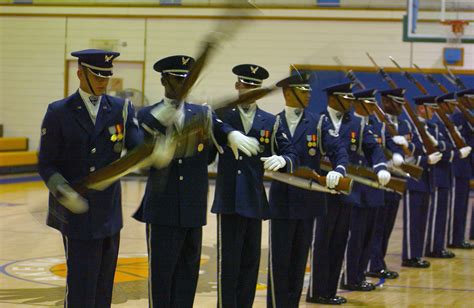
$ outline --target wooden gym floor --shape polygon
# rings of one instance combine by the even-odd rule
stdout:
[[[65,263],[62,241],[58,232],[45,226],[47,191],[44,185],[35,174],[30,177],[0,177],[0,308],[19,307],[61,307],[65,289]],[[472,307],[474,300],[474,251],[456,250],[457,258],[450,260],[432,260],[432,268],[421,270],[400,268],[400,259],[402,232],[401,209],[390,244],[388,260],[389,267],[400,272],[400,279],[384,282],[377,290],[368,293],[358,292],[341,292],[349,301],[345,306],[375,306],[379,307],[434,306]],[[138,180],[128,180],[123,182],[123,201],[125,226],[122,231],[120,253],[115,281],[113,307],[148,307],[147,292],[147,271],[145,233],[144,225],[131,218],[141,199],[146,182]],[[198,289],[194,307],[216,307],[216,217],[212,214],[208,214],[208,224],[204,229],[202,264]],[[266,286],[268,242],[268,223],[265,221],[262,239],[262,256],[258,289],[254,307],[266,307]],[[300,307],[316,307],[317,305],[308,304],[302,299]],[[214,184],[211,180],[210,197],[211,202],[214,191]],[[373,282],[381,283],[378,279]]]

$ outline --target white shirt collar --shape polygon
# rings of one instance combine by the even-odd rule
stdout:
[[[246,113],[243,108],[239,104],[238,108],[241,120],[246,134],[250,131],[251,127],[252,127],[256,112],[257,106],[256,102],[251,104],[247,106],[250,108],[248,109]]]
[[[87,109],[94,124],[99,110],[102,98],[102,96],[99,96],[98,101],[95,105],[91,103],[90,97],[94,95],[87,92],[80,88],[79,87],[78,91]]]
[[[303,108],[297,108],[293,107],[285,106],[285,113],[287,120],[294,122],[299,122],[302,116],[304,111]]]

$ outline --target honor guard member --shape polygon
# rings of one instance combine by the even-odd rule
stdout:
[[[206,107],[176,100],[189,71],[195,61],[191,56],[177,55],[164,58],[156,62],[152,68],[161,74],[161,81],[165,91],[163,100],[141,110],[138,114],[139,123],[149,138],[156,136],[159,141],[172,136],[178,139],[174,152],[172,152],[169,164],[162,164],[150,168],[144,196],[138,211],[134,214],[134,218],[146,224],[146,235],[148,247],[149,273],[149,307],[192,307],[197,285],[200,263],[202,236],[202,226],[206,225],[208,186],[208,164],[210,147],[214,145],[221,150],[220,145],[227,141],[227,134],[233,130],[221,121]],[[231,144],[243,150],[257,152],[258,147],[256,142],[251,150],[240,144],[248,138],[242,135],[239,146],[230,139]],[[185,135],[187,127],[203,127],[195,134]]]
[[[448,247],[470,249],[473,247],[470,243],[464,241],[464,233],[466,224],[469,187],[469,181],[471,173],[471,164],[469,155],[472,148],[468,146],[455,151],[452,163],[452,175],[450,191],[450,197],[448,201]],[[460,135],[469,145],[470,140],[471,130],[467,121],[464,117],[461,112],[455,110],[458,103],[455,93],[449,93],[435,98],[440,108],[449,116]],[[456,242],[455,246],[452,242]]]
[[[346,246],[350,222],[351,209],[358,197],[359,188],[355,182],[351,195],[347,196],[337,195],[327,195],[328,214],[317,218],[313,234],[312,257],[310,281],[306,301],[315,303],[339,305],[347,302],[345,298],[336,295],[342,265]],[[321,115],[322,119],[330,124],[329,134],[339,139],[348,153],[350,163],[359,164],[361,152],[365,154],[377,174],[381,185],[386,185],[390,179],[390,174],[386,170],[385,157],[371,130],[361,118],[350,114],[353,102],[355,98],[351,92],[352,83],[344,83],[325,88],[328,98],[328,109]]]
[[[297,155],[291,144],[279,118],[262,110],[254,103],[240,105],[228,111],[223,115],[222,120],[247,136],[256,139],[259,145],[259,152],[257,156],[247,157],[240,155],[235,156],[232,150],[227,146],[219,156],[215,195],[212,212],[217,214],[218,232],[218,307],[252,307],[256,290],[260,258],[261,232],[262,219],[269,219],[269,207],[263,182],[264,168],[272,171],[283,170],[291,173],[296,166]],[[260,87],[263,80],[268,78],[269,74],[263,67],[251,64],[242,64],[234,67],[232,72],[238,76],[234,87],[239,91],[239,95],[249,90]]]
[[[377,214],[374,233],[371,245],[371,254],[368,271],[365,276],[388,279],[394,279],[398,277],[398,273],[388,269],[385,260],[388,248],[389,240],[395,224],[400,201],[402,197],[401,193],[384,191],[384,206],[379,209]],[[405,89],[399,88],[380,91],[382,106],[385,113],[398,134],[392,137],[388,133],[384,123],[380,123],[382,129],[385,133],[384,141],[391,139],[398,147],[393,148],[389,143],[385,142],[385,147],[393,153],[391,164],[397,168],[402,164],[405,158],[401,156],[400,147],[406,147],[412,154],[415,148],[412,142],[412,129],[408,120],[404,120],[398,119],[402,112],[405,101],[404,95]]]
[[[96,170],[104,167],[120,158],[123,148],[131,149],[141,143],[141,133],[136,123],[134,108],[128,101],[107,95],[106,90],[109,80],[112,75],[112,62],[120,53],[101,50],[90,49],[70,53],[79,60],[77,73],[80,83],[78,91],[66,98],[49,105],[42,124],[39,157],[39,173],[50,191],[47,225],[58,230],[62,233],[67,265],[65,307],[110,307],[111,303],[113,283],[119,247],[120,230],[122,226],[121,190],[120,182],[115,182],[103,191],[90,190],[81,196],[74,189],[74,184]]]
[[[437,164],[442,158],[443,154],[437,152],[427,155],[425,153],[424,146],[418,132],[414,129],[413,141],[415,148],[413,155],[416,164],[424,169],[421,178],[417,181],[411,178],[407,180],[407,190],[404,196],[404,204],[403,219],[404,223],[403,228],[402,266],[406,267],[425,268],[429,267],[430,263],[422,258],[424,254],[425,237],[427,231],[428,211],[430,203],[430,192],[434,190],[433,165]],[[438,144],[434,137],[436,128],[433,124],[428,121],[432,116],[432,106],[434,106],[434,96],[423,96],[412,99],[417,107],[417,114],[420,122],[425,124],[426,131],[430,139],[433,144]]]
[[[435,112],[429,121],[434,128],[433,142],[438,148],[442,154],[442,158],[433,168],[433,188],[428,215],[427,234],[425,246],[425,256],[435,258],[452,258],[456,255],[453,252],[446,250],[446,245],[448,221],[448,210],[449,194],[452,183],[452,161],[456,155],[458,157],[460,152],[456,150],[454,143],[450,140],[450,136],[444,124]],[[439,99],[441,97],[435,97],[432,101],[433,105],[432,108],[439,109]],[[462,153],[468,154],[465,148]]]
[[[313,221],[315,217],[325,215],[327,210],[325,193],[302,189],[274,180],[271,185],[269,198],[270,210],[269,274],[267,286],[267,307],[298,307],[303,287],[305,271],[312,234]],[[319,116],[304,109],[308,106],[311,91],[309,74],[290,76],[276,84],[282,89],[286,104],[285,110],[278,115],[285,130],[298,154],[300,166],[307,167],[320,173],[319,163],[323,153],[327,154],[336,168],[327,175],[327,186],[332,189],[338,184],[339,178],[345,175],[345,167],[348,161],[348,155],[342,143],[328,132],[331,127],[327,121],[319,123]]]
[[[346,249],[341,288],[343,289],[357,291],[371,291],[375,289],[375,285],[366,280],[365,273],[370,257],[370,246],[375,228],[376,217],[378,210],[384,206],[384,191],[369,186],[356,184],[353,191],[352,196],[354,201],[351,216],[349,231],[348,244]],[[371,115],[373,107],[369,106],[376,104],[375,93],[375,89],[366,89],[354,93],[354,111],[353,116],[360,119],[361,125],[359,136],[364,129],[369,129],[380,148],[376,151],[380,152],[385,142],[382,127],[376,119]],[[365,156],[362,148],[360,147],[358,152],[351,155],[352,162],[357,165],[361,165],[370,168],[373,164],[371,160],[373,156]],[[394,148],[393,140],[389,139],[390,148]],[[382,169],[381,173],[389,173]],[[395,153],[395,157],[401,154]],[[399,158],[403,162],[403,157]],[[390,175],[386,175],[390,180]]]

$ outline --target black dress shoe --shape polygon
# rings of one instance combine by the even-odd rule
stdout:
[[[462,249],[474,249],[474,245],[468,242],[464,241],[461,244],[457,245],[448,245],[449,248]]]
[[[340,300],[342,304],[347,303],[347,299],[344,297],[336,295],[335,298],[339,300],[339,302]]]
[[[420,258],[411,258],[413,259],[408,259],[402,260],[402,266],[406,267],[421,268],[426,268],[430,267],[430,263],[427,261]]]
[[[318,296],[314,298],[307,298],[306,301],[312,303],[316,303],[330,305],[340,305],[346,302],[345,298],[339,297],[338,296],[332,297]]]
[[[379,271],[375,271],[365,272],[366,276],[371,277],[380,278],[391,279],[395,279],[399,277],[399,274],[396,272],[383,269]]]
[[[341,287],[342,289],[354,291],[370,291],[375,290],[375,285],[367,281],[362,281],[362,282],[354,284],[342,284]]]
[[[443,251],[431,252],[426,254],[427,257],[436,258],[454,258],[455,256],[456,255],[452,252],[448,250],[441,250]]]

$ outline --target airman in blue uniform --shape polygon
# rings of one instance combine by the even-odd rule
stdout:
[[[470,243],[464,242],[464,234],[467,215],[467,208],[469,189],[469,181],[471,173],[471,167],[469,155],[472,148],[468,146],[459,149],[455,149],[453,143],[453,157],[451,161],[451,172],[452,176],[449,189],[449,196],[447,212],[447,222],[448,228],[445,228],[448,233],[447,239],[448,243],[445,243],[443,238],[443,250],[446,244],[450,246],[461,248],[468,248],[472,247]],[[468,122],[460,112],[455,112],[455,108],[458,103],[455,93],[450,93],[437,97],[436,100],[440,108],[450,117],[457,129],[461,137],[469,144],[469,138],[471,133]],[[452,244],[456,241],[456,245]],[[448,139],[452,142],[451,138]]]
[[[192,307],[196,290],[200,265],[202,234],[202,226],[206,225],[208,188],[208,164],[212,146],[222,151],[221,145],[226,143],[228,134],[234,131],[230,126],[217,119],[208,107],[177,101],[182,86],[194,62],[194,58],[184,55],[177,55],[161,59],[154,64],[154,70],[161,73],[161,82],[165,89],[164,100],[140,110],[138,120],[148,138],[155,138],[165,146],[157,148],[167,160],[158,159],[150,169],[144,196],[138,211],[134,214],[134,218],[146,224],[146,235],[148,247],[149,273],[149,307]],[[201,128],[190,134],[189,127]],[[232,146],[241,147],[230,140]],[[256,144],[252,152],[257,153]]]
[[[325,193],[302,189],[274,180],[271,185],[269,198],[270,210],[270,229],[269,262],[267,292],[267,307],[298,307],[302,291],[309,248],[311,243],[313,222],[315,217],[327,214]],[[348,155],[342,143],[328,132],[331,127],[328,122],[319,122],[319,116],[306,110],[311,89],[309,83],[309,74],[294,75],[279,82],[277,86],[282,87],[286,103],[285,110],[278,114],[287,134],[298,154],[300,167],[307,167],[320,173],[319,163],[323,153],[327,153],[335,167],[334,181],[331,176],[327,177],[327,186],[333,189],[341,176],[345,175],[345,167],[348,161]]]
[[[297,155],[283,127],[279,118],[262,110],[254,103],[240,105],[228,111],[222,116],[222,120],[237,130],[257,141],[259,149],[258,155],[250,157],[239,155],[235,156],[235,152],[229,147],[225,147],[223,152],[219,156],[215,195],[211,212],[217,214],[218,230],[218,307],[252,307],[255,296],[260,259],[261,229],[262,220],[270,217],[270,211],[263,181],[264,169],[272,171],[283,170],[291,173],[297,165]],[[234,67],[232,71],[237,77],[235,88],[241,93],[261,86],[263,80],[269,77],[267,70],[261,66],[250,64],[242,64]]]
[[[74,52],[70,55],[78,58],[79,67],[77,72],[80,82],[79,90],[65,99],[54,102],[49,105],[42,124],[39,157],[39,172],[50,192],[47,225],[62,232],[67,264],[67,270],[65,307],[111,307],[113,281],[118,256],[120,233],[123,224],[122,217],[120,182],[115,182],[103,191],[89,190],[82,197],[74,189],[74,184],[94,171],[104,167],[120,158],[123,149],[131,149],[141,143],[142,135],[136,123],[135,113],[131,104],[121,99],[110,96],[105,93],[109,79],[112,74],[112,62],[120,53],[101,50],[90,49]]]
[[[434,188],[433,165],[437,164],[442,158],[443,154],[438,151],[428,155],[426,153],[418,131],[413,128],[413,143],[415,147],[413,153],[413,159],[415,164],[425,168],[420,180],[407,179],[407,190],[404,196],[404,224],[402,256],[402,266],[406,267],[423,268],[428,268],[431,264],[422,258],[424,254],[425,239],[427,230],[428,213],[430,202],[430,195]],[[437,145],[438,141],[433,137],[436,133],[436,128],[432,123],[428,121],[432,116],[432,107],[435,107],[434,96],[421,96],[413,99],[417,109],[418,118],[425,126],[426,131],[432,143]]]
[[[354,193],[355,201],[353,205],[349,230],[349,236],[343,271],[343,278],[341,284],[342,289],[357,291],[371,291],[375,289],[375,285],[365,280],[365,272],[369,261],[370,255],[371,242],[375,228],[376,217],[378,210],[384,206],[384,196],[385,194],[383,190],[363,185],[356,184],[354,188]],[[354,93],[354,105],[355,109],[353,115],[361,120],[362,129],[366,127],[371,131],[373,136],[380,148],[376,152],[379,156],[383,145],[388,143],[390,148],[396,148],[391,139],[386,140],[380,124],[371,114],[371,104],[376,104],[374,89],[366,89]],[[351,155],[352,162],[356,164],[368,167],[372,166],[371,162],[372,156],[366,156],[360,151]],[[397,151],[394,155],[400,155],[401,151]],[[382,161],[386,161],[384,155]],[[383,173],[388,171],[379,171]]]
[[[428,215],[427,235],[425,246],[425,255],[434,258],[452,258],[455,256],[453,252],[446,250],[446,244],[448,221],[448,205],[450,197],[449,195],[452,182],[452,162],[455,157],[459,157],[459,152],[456,148],[446,127],[437,114],[435,113],[429,121],[434,128],[434,132],[433,136],[436,140],[437,145],[442,154],[442,158],[433,168],[433,189]],[[448,99],[448,96],[444,95],[443,96],[435,97],[434,101],[436,105],[435,108],[440,108],[439,103],[445,99]]]
[[[394,271],[389,270],[385,261],[390,237],[394,227],[400,202],[402,196],[400,193],[385,191],[384,201],[385,205],[379,209],[377,214],[374,233],[371,246],[371,253],[367,276],[372,277],[390,279],[398,278],[398,273]],[[398,119],[402,112],[402,108],[405,103],[404,94],[405,90],[400,88],[396,89],[392,89],[380,91],[382,106],[383,109],[398,134],[393,137],[389,135],[384,123],[381,123],[381,130],[386,132],[383,140],[386,148],[393,153],[392,162],[393,166],[399,166],[407,158],[402,157],[402,160],[396,158],[395,152],[401,155],[400,146],[405,146],[412,154],[414,150],[414,144],[411,142],[412,138],[412,131],[410,123],[406,120]],[[390,139],[398,146],[395,148],[385,141]]]
[[[339,195],[327,195],[328,214],[317,218],[313,234],[312,256],[310,282],[306,300],[308,302],[339,305],[345,303],[346,299],[336,294],[348,236],[352,207],[360,201],[360,185],[355,183],[351,194],[347,196]],[[361,117],[354,116],[350,112],[354,99],[351,83],[343,83],[325,89],[328,96],[328,108],[321,116],[323,121],[328,122],[332,127],[328,132],[339,139],[348,152],[350,163],[359,164],[361,152],[366,156],[379,177],[379,181],[383,186],[390,180],[390,174],[386,170],[385,157],[370,128]]]

